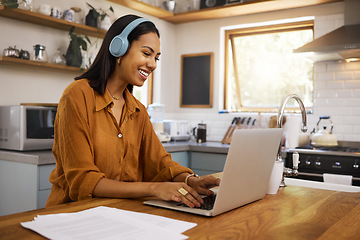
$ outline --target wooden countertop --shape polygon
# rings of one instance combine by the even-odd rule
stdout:
[[[99,206],[107,206],[127,210],[158,215],[191,222],[195,222],[199,225],[183,233],[191,239],[304,239],[357,239],[360,235],[360,193],[348,193],[292,186],[281,188],[276,195],[266,195],[264,199],[255,202],[215,217],[205,217],[169,210],[143,205],[143,199],[116,199],[96,198],[89,200],[71,203],[58,206],[0,217],[0,239],[44,239],[41,235],[21,227],[20,222],[33,220],[35,216],[47,214],[75,212]]]

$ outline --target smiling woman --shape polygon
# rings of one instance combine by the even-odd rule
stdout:
[[[134,15],[127,15],[118,19],[110,28],[105,37],[99,52],[93,64],[88,71],[80,76],[66,88],[60,100],[54,126],[54,142],[53,151],[56,161],[56,166],[50,177],[52,188],[47,204],[49,206],[96,197],[129,198],[152,196],[167,200],[181,201],[191,207],[198,206],[203,202],[198,193],[210,195],[214,193],[207,189],[218,185],[220,180],[213,177],[208,177],[200,179],[188,176],[194,173],[191,170],[173,161],[162,145],[154,131],[146,107],[131,94],[133,86],[142,87],[156,67],[160,54],[160,36],[158,30],[152,22]],[[185,196],[178,192],[182,187],[189,193]]]

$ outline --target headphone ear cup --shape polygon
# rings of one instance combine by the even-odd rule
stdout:
[[[129,23],[121,33],[113,38],[109,46],[109,50],[111,54],[115,57],[119,57],[125,55],[125,54],[128,50],[129,46],[128,36],[131,32],[134,29],[140,24],[143,22],[152,22],[148,20],[143,18],[139,18]]]
[[[123,39],[121,36],[117,36],[113,38],[110,44],[110,45],[109,49],[111,54],[116,57],[118,57],[122,56],[127,52],[129,43],[127,39]]]

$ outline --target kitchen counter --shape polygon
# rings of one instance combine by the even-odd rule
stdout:
[[[36,151],[26,151],[22,152],[18,151],[14,151],[0,150],[0,159],[3,160],[12,161],[31,164],[40,165],[53,164],[55,163],[55,159],[52,154],[51,150]],[[221,153],[226,154],[230,146],[226,144],[222,144],[219,142],[208,142],[199,144],[195,142],[191,141],[178,141],[176,142],[163,143],[166,150],[170,153],[174,152],[189,151],[199,152],[216,153]]]
[[[181,151],[203,152],[210,153],[216,153],[227,154],[228,151],[230,146],[229,144],[223,144],[219,142],[211,142],[199,143],[192,141],[187,141],[181,142],[180,141],[176,142],[162,143],[165,148],[169,153]]]
[[[276,195],[266,195],[264,199],[255,202],[212,218],[200,216],[148,206],[143,204],[144,199],[119,199],[97,198],[26,212],[0,217],[0,239],[44,239],[42,236],[30,230],[21,227],[20,222],[32,221],[37,215],[76,212],[99,206],[106,206],[126,210],[157,215],[190,222],[196,222],[197,226],[183,233],[191,239],[290,239],[358,239],[360,232],[360,193],[348,193],[324,190],[295,186],[289,186],[280,189]]]
[[[17,162],[30,164],[39,165],[53,164],[55,163],[55,159],[53,155],[51,150],[33,151],[23,151],[25,152],[18,151],[14,151],[0,150],[0,160],[12,161]]]

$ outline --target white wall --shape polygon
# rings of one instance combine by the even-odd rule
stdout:
[[[194,22],[175,25],[144,14],[104,0],[73,1],[69,0],[56,1],[52,0],[34,0],[35,7],[45,3],[65,9],[73,6],[77,6],[87,10],[86,1],[96,7],[106,9],[111,5],[115,11],[114,18],[130,13],[138,14],[155,22],[160,31],[161,37],[161,58],[154,76],[154,102],[166,104],[166,118],[187,119],[194,125],[201,121],[208,123],[208,140],[220,141],[234,115],[250,116],[258,118],[261,125],[265,126],[267,118],[256,114],[217,114],[222,108],[223,89],[223,58],[221,54],[222,43],[220,28],[224,26],[259,22],[305,16],[315,16],[315,37],[320,36],[342,25],[344,21],[343,13],[344,11],[343,2],[311,7],[220,19]],[[360,141],[360,82],[360,64],[339,64],[331,62],[315,64],[315,73],[314,114],[309,115],[310,130],[314,127],[319,115],[325,114],[331,116],[335,125],[335,133],[339,140]],[[0,105],[18,104],[22,102],[58,102],[65,87],[71,82],[75,76],[70,74],[0,65]],[[202,52],[214,52],[214,82],[213,105],[212,109],[198,109],[180,108],[180,62],[182,54],[197,53]],[[65,53],[69,41],[67,32],[5,18],[0,16],[1,35],[0,40],[0,50],[15,45],[20,48],[32,51],[32,46],[38,43],[45,45],[50,58],[59,47]]]
[[[249,23],[252,23],[307,16],[315,16],[315,39],[335,29],[344,24],[344,8],[343,3],[333,3],[319,6],[257,14],[213,20],[195,22],[176,25],[176,66],[181,66],[181,54],[208,52],[214,52],[215,61],[214,78],[214,106],[210,109],[196,109],[180,108],[180,92],[176,89],[180,89],[180,67],[175,68],[173,88],[163,98],[163,103],[166,103],[168,111],[166,117],[170,118],[190,120],[193,126],[198,122],[202,121],[208,124],[209,140],[220,141],[225,133],[228,126],[234,116],[248,116],[259,118],[262,126],[267,126],[267,114],[260,116],[256,114],[243,113],[233,114],[217,114],[222,109],[223,89],[223,58],[221,52],[223,45],[220,27]],[[308,115],[308,126],[310,130],[314,128],[320,115],[330,115],[334,123],[334,132],[339,140],[354,141],[360,141],[360,63],[345,63],[324,62],[315,64],[314,103],[314,113]]]

